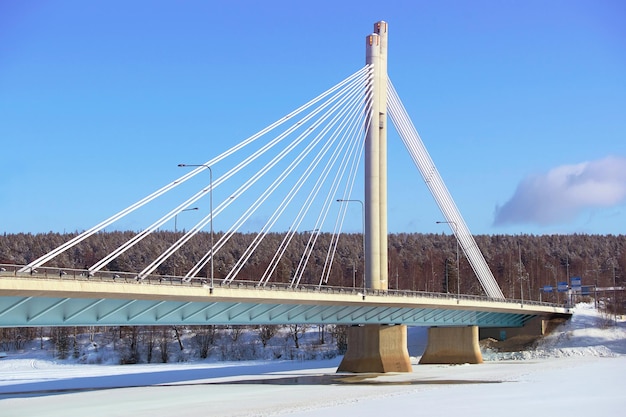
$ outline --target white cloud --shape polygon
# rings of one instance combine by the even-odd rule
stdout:
[[[519,223],[531,223],[543,225],[562,223],[572,220],[584,210],[589,208],[608,207],[618,205],[626,200],[626,158],[610,156],[604,159],[572,165],[566,165],[555,168],[546,173],[527,177],[518,186],[512,198],[500,207],[496,207],[494,225],[498,226]]]

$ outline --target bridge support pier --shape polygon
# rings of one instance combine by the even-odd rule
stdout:
[[[479,331],[478,326],[466,326],[464,327],[430,327],[428,331],[428,341],[426,349],[422,357],[418,364],[479,364],[483,362],[482,355],[480,351],[478,340]]]
[[[365,325],[363,326],[353,326],[348,329],[348,349],[337,371],[342,372],[367,373],[406,372],[412,372],[412,369],[407,348],[407,325]]]

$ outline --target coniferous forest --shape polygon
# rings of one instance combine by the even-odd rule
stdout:
[[[624,286],[626,263],[626,235],[594,235],[574,234],[567,235],[478,235],[476,240],[506,298],[539,300],[542,287],[549,285],[555,287],[557,283],[569,281],[568,277],[581,277],[582,286],[611,287],[615,284]],[[457,271],[457,248],[454,236],[445,234],[398,233],[389,235],[389,289],[435,292],[444,292],[482,295],[482,289],[465,257],[460,252]],[[48,233],[44,234],[5,234],[0,237],[0,264],[26,264],[71,239],[75,234]],[[100,232],[47,263],[48,267],[85,268],[93,264],[134,236],[135,232]],[[349,287],[362,286],[363,268],[363,242],[361,234],[342,234],[339,239],[327,285]],[[108,271],[138,272],[178,239],[183,233],[163,231],[152,234],[106,266]],[[209,232],[201,232],[159,267],[157,274],[171,276],[183,275],[208,252],[210,237]],[[255,282],[262,276],[280,243],[284,234],[268,234],[236,278]],[[257,234],[236,234],[216,254],[214,260],[214,275],[216,279],[225,278]],[[310,233],[302,232],[294,237],[271,278],[272,282],[289,282],[311,237]],[[322,233],[318,237],[301,284],[318,284],[331,242],[331,235]],[[557,301],[558,293],[541,293],[542,301]],[[208,265],[200,275],[208,276]],[[221,232],[214,234],[215,241],[219,240]]]

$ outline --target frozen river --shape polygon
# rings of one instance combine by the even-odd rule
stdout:
[[[339,359],[320,361],[276,361],[214,362],[112,366],[71,364],[20,355],[0,359],[0,415],[6,417],[21,416],[80,417],[117,416],[259,416],[282,415],[307,416],[383,416],[389,413],[414,415],[471,417],[505,413],[508,417],[533,415],[602,416],[620,416],[626,408],[626,396],[623,392],[626,372],[626,331],[622,325],[606,328],[595,327],[595,311],[582,309],[560,332],[545,339],[538,349],[510,357],[485,353],[486,363],[479,365],[414,365],[412,374],[335,374]]]

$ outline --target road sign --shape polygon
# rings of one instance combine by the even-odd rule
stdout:
[[[568,283],[566,282],[558,282],[557,289],[558,292],[566,292],[569,288]]]
[[[543,292],[548,293],[554,292],[553,291],[553,287],[548,285],[549,286],[543,286]]]
[[[581,277],[571,277],[570,280],[571,285],[572,289],[576,290],[580,290],[582,284],[581,283]]]

